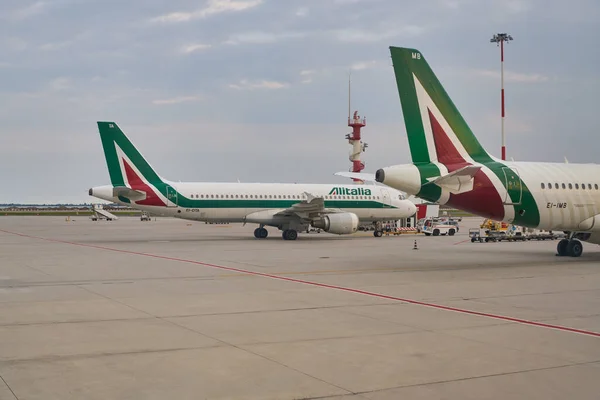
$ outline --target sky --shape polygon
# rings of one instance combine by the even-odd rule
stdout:
[[[406,134],[388,46],[412,47],[420,50],[485,148],[494,155],[500,156],[500,51],[490,40],[494,33],[507,32],[515,39],[506,46],[505,69],[507,154],[516,160],[563,162],[597,162],[600,139],[597,120],[600,84],[600,45],[600,3],[596,0],[504,0],[220,0],[3,0],[0,4],[0,146],[0,203],[28,203],[91,202],[87,188],[110,183],[96,123],[100,120],[116,121],[160,175],[175,181],[348,183],[347,179],[332,174],[350,169],[347,119],[349,74],[352,81],[352,109],[368,119],[362,135],[368,147],[362,158],[369,173],[385,166],[411,162]]]

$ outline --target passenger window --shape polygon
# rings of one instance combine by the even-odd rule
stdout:
[[[566,186],[563,182],[562,185],[562,189],[566,189]]]
[[[555,183],[555,189],[559,189],[559,187],[558,183]]]
[[[581,186],[584,191],[586,189],[586,185],[585,184],[581,184],[583,185]]]
[[[592,185],[590,184],[588,184],[588,189],[591,190],[592,190]]]
[[[595,189],[598,190],[599,190],[599,188],[598,184],[595,184]]]
[[[576,182],[575,187],[575,189],[579,189],[579,186]]]
[[[572,189],[573,187],[571,183],[569,183],[568,186],[569,189]]]
[[[543,183],[541,183],[541,188],[544,189],[545,189],[545,184]]]

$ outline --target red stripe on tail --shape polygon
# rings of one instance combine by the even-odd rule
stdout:
[[[502,200],[499,194],[489,178],[481,169],[474,175],[474,187],[471,191],[459,194],[450,194],[448,204],[453,207],[496,220],[502,220],[504,216],[504,208]],[[432,113],[428,110],[438,161],[446,166],[449,172],[455,171],[461,168],[472,164],[466,161],[462,156]]]
[[[133,190],[137,190],[142,191],[146,193],[146,199],[138,201],[135,201],[135,203],[140,205],[159,206],[166,207],[165,203],[156,193],[153,189],[140,178],[129,164],[123,159],[124,167],[129,184]]]

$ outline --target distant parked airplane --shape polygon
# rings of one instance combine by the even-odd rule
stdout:
[[[273,226],[283,231],[282,237],[286,240],[295,240],[299,231],[305,231],[311,226],[335,234],[350,234],[356,232],[360,223],[373,223],[410,217],[416,213],[416,206],[397,190],[377,185],[299,184],[257,183],[175,182],[164,179],[158,175],[114,122],[97,122],[112,184],[89,189],[89,195],[152,213],[161,213],[168,216],[201,221],[252,223],[260,225],[254,232],[255,238],[267,238],[268,232],[263,226]],[[381,230],[375,230],[375,237],[381,237]]]

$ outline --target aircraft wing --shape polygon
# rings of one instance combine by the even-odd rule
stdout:
[[[457,194],[464,193],[473,190],[474,178],[475,174],[481,169],[481,166],[469,165],[450,173],[439,177],[428,178],[431,180],[425,185],[434,184],[444,189],[447,189],[450,193]]]
[[[274,214],[274,216],[294,216],[303,219],[307,219],[323,214],[338,212],[341,212],[336,209],[326,209],[324,205],[324,197],[317,197],[305,191],[306,199]]]

